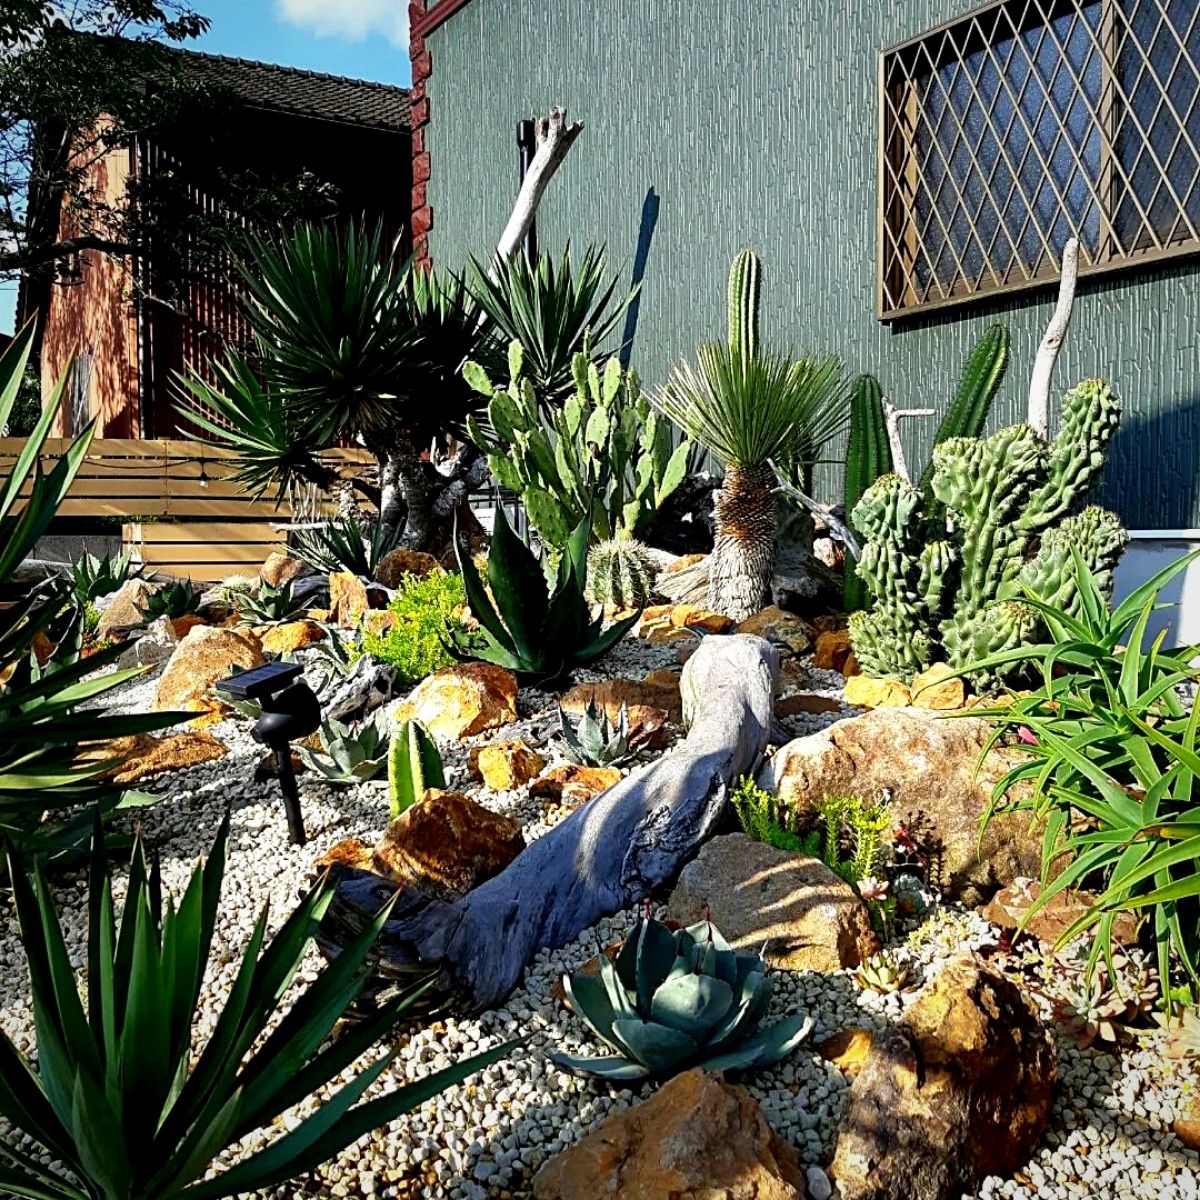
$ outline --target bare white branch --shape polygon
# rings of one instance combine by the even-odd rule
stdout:
[[[1064,247],[1061,277],[1057,304],[1038,349],[1031,380],[1028,404],[1028,422],[1043,441],[1049,437],[1049,417],[1051,381],[1054,367],[1071,319],[1078,274],[1079,240],[1071,237]]]

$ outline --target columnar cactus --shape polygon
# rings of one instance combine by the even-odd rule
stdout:
[[[1104,382],[1089,379],[1064,395],[1061,432],[1048,445],[1023,423],[984,438],[954,437],[935,447],[930,485],[935,500],[946,512],[930,514],[918,490],[895,476],[884,476],[867,490],[853,512],[854,524],[867,540],[857,570],[874,595],[873,610],[852,615],[850,629],[857,658],[868,673],[909,678],[932,661],[945,659],[955,669],[1038,636],[1037,612],[1021,599],[1028,594],[1071,612],[1077,601],[1072,580],[1073,552],[1078,551],[1105,591],[1127,539],[1116,517],[1098,508],[1078,509],[1103,467],[1106,449],[1119,423],[1119,402]]]
[[[402,721],[393,731],[388,760],[389,795],[391,816],[395,818],[422,798],[429,788],[444,788],[445,780],[442,759],[437,746],[430,734],[417,721]]]
[[[745,357],[752,357],[757,353],[759,341],[759,305],[761,289],[761,261],[751,249],[743,249],[735,258],[731,266],[728,281],[728,334],[730,347]]]
[[[615,538],[600,543],[589,550],[587,597],[594,603],[617,609],[643,608],[652,596],[658,571],[646,546],[630,538]]]
[[[469,424],[472,439],[487,453],[490,470],[500,485],[520,496],[531,524],[547,547],[562,549],[571,531],[591,513],[593,536],[601,541],[621,534],[634,537],[645,530],[657,510],[684,479],[692,446],[687,440],[674,447],[669,423],[655,412],[641,392],[636,375],[623,369],[618,359],[610,358],[601,370],[582,352],[572,361],[576,392],[550,412],[541,405],[531,383],[523,377],[523,352],[516,341],[509,349],[509,386],[496,386],[477,363],[467,363],[463,373],[472,387],[488,397],[488,429],[472,418]]]

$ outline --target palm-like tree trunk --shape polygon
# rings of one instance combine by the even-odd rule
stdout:
[[[709,604],[711,609],[740,621],[761,609],[766,598],[775,564],[777,522],[774,473],[766,463],[743,467],[732,463],[727,469],[723,486],[715,495],[716,536],[710,561]]]

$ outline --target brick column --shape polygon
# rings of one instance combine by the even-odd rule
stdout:
[[[429,120],[429,100],[426,94],[426,83],[432,71],[432,57],[418,28],[435,0],[409,0],[410,56],[412,69],[411,114],[412,186],[410,228],[415,263],[426,266],[431,265],[428,234],[433,222],[433,211],[427,200],[427,185],[430,175],[430,156],[426,143],[426,130]]]

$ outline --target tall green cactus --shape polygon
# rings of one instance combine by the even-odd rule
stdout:
[[[885,422],[881,387],[876,379],[864,374],[856,380],[851,393],[851,423],[846,455],[844,486],[844,510],[847,515],[851,514],[867,489],[876,480],[892,471],[893,463]],[[847,612],[855,612],[863,607],[867,598],[867,587],[862,577],[848,564],[844,577],[844,605]]]
[[[759,344],[759,306],[761,290],[761,261],[751,249],[742,249],[732,262],[729,274],[727,290],[729,346],[746,357],[752,357],[757,353]]]
[[[935,448],[930,486],[938,508],[931,514],[919,489],[894,476],[885,476],[867,489],[853,512],[854,524],[866,538],[858,570],[874,597],[873,610],[852,615],[850,629],[856,654],[865,671],[907,679],[932,661],[944,660],[957,670],[978,659],[1033,639],[1040,629],[1036,611],[1021,599],[1028,593],[1069,611],[1077,603],[1072,572],[1072,549],[1078,550],[1106,592],[1127,538],[1116,517],[1098,508],[1079,508],[1103,468],[1105,453],[1119,422],[1120,405],[1106,383],[1089,379],[1064,395],[1061,431],[1048,445],[1027,425],[1012,426],[986,438],[954,436]]]
[[[509,349],[509,382],[506,388],[495,385],[478,364],[467,362],[463,372],[470,386],[488,397],[489,429],[472,417],[468,426],[473,441],[487,453],[490,470],[500,485],[521,497],[531,524],[546,545],[561,549],[573,529],[591,512],[593,539],[600,541],[619,536],[635,537],[644,532],[658,509],[685,478],[692,447],[687,440],[674,447],[670,424],[648,404],[634,373],[624,370],[615,356],[600,368],[583,352],[573,359],[574,393],[551,412],[539,403],[531,384],[523,376],[523,353],[517,341]]]
[[[389,749],[388,770],[389,795],[391,816],[395,818],[414,804],[431,788],[445,788],[445,780],[442,759],[435,741],[417,721],[404,721],[394,730]]]

